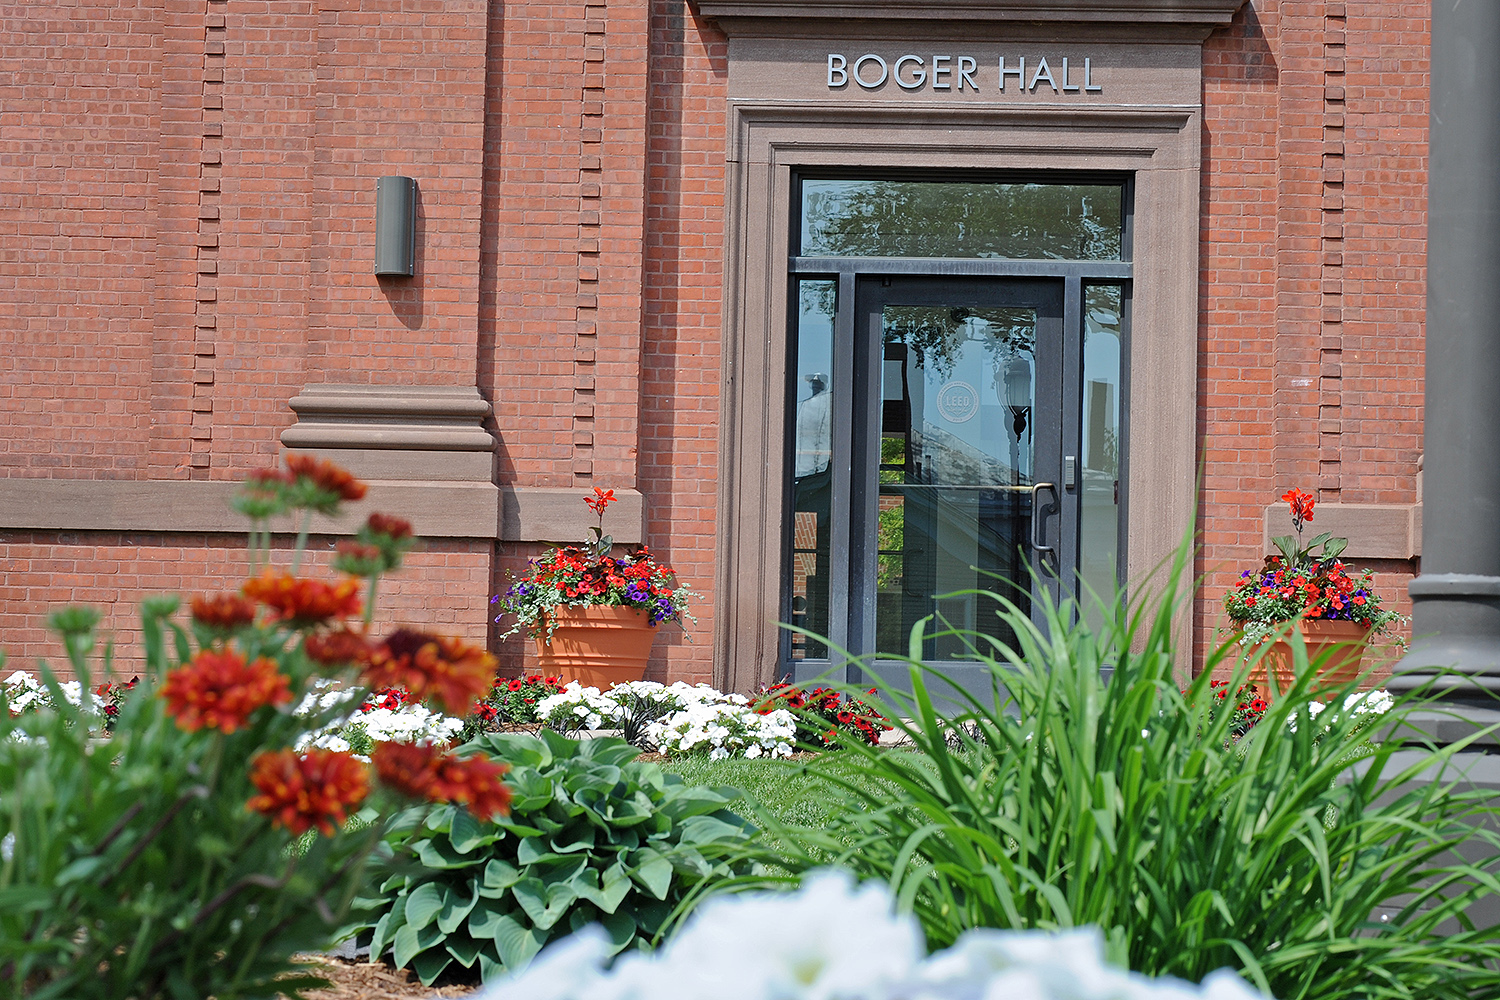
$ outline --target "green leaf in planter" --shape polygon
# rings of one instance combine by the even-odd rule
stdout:
[[[507,916],[500,920],[494,935],[494,942],[501,962],[506,970],[515,973],[524,969],[541,949],[549,936],[545,933],[523,925],[513,917]]]
[[[433,882],[428,882],[419,886],[407,896],[405,906],[406,924],[417,931],[429,926],[446,904],[446,889]]]
[[[449,937],[445,942],[445,946],[449,954],[465,968],[472,968],[483,946],[484,942],[463,934],[456,934]]]
[[[411,963],[411,967],[424,986],[431,986],[444,969],[452,962],[452,957],[445,948],[432,948],[416,956]]]
[[[436,925],[430,925],[419,930],[407,924],[395,933],[392,943],[392,958],[397,968],[408,967],[415,955],[441,941],[443,937],[442,932],[437,929]]]
[[[443,908],[437,915],[437,926],[444,934],[452,934],[463,922],[474,907],[479,898],[477,885],[468,895],[461,889],[448,886]]]

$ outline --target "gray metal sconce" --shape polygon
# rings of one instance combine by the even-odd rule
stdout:
[[[374,273],[378,276],[412,277],[415,272],[415,237],[416,183],[413,178],[404,176],[383,176],[378,179],[376,195],[376,248]]]

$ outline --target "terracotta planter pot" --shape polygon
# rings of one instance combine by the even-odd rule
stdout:
[[[1297,624],[1306,644],[1307,659],[1312,662],[1329,649],[1337,647],[1317,672],[1317,678],[1311,687],[1313,691],[1344,686],[1359,679],[1371,626],[1354,622],[1304,619]],[[1256,665],[1251,667],[1248,682],[1257,685],[1267,698],[1274,697],[1267,674],[1275,675],[1276,691],[1285,691],[1295,682],[1294,659],[1290,641],[1283,639],[1274,643]],[[1252,656],[1259,650],[1250,650]]]
[[[644,678],[651,648],[657,632],[645,610],[620,606],[592,606],[555,609],[552,613],[555,624],[550,643],[542,636],[535,640],[542,673],[604,690],[614,684]]]

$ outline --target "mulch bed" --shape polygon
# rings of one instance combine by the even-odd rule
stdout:
[[[400,1000],[472,997],[479,993],[479,988],[471,986],[423,986],[413,973],[406,970],[393,971],[384,963],[372,963],[322,956],[308,956],[313,960],[308,972],[325,977],[333,983],[332,988],[308,991],[305,995],[309,1000]]]

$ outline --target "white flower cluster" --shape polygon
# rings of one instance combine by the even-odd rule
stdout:
[[[806,1000],[1265,1000],[1236,975],[1224,969],[1209,976],[1201,986],[1170,978],[1152,979],[1105,964],[1101,934],[1094,927],[1059,933],[972,930],[947,950],[925,957],[920,929],[911,916],[894,916],[887,887],[873,882],[856,888],[845,873],[825,872],[809,877],[799,892],[726,897],[707,903],[677,937],[654,955],[628,954],[607,971],[608,936],[593,926],[547,947],[523,974],[497,982],[479,1000]]]
[[[347,752],[357,744],[391,742],[431,744],[448,742],[462,730],[464,721],[435,712],[418,703],[410,703],[396,709],[376,708],[339,715],[322,726],[305,734],[297,741],[296,749],[303,750],[312,747]],[[356,700],[362,691],[335,687],[330,681],[319,679],[294,710],[294,714],[303,718],[311,718],[337,709]]]
[[[1345,697],[1341,707],[1324,720],[1322,724],[1325,729],[1335,724],[1342,714],[1356,719],[1367,717],[1353,731],[1358,732],[1376,721],[1394,707],[1394,697],[1385,688],[1366,691],[1356,692]],[[1308,713],[1311,718],[1317,719],[1329,706],[1321,702],[1311,700],[1308,704]],[[1296,732],[1296,714],[1288,718],[1289,731]]]
[[[624,711],[620,703],[602,694],[597,687],[582,687],[578,681],[570,681],[561,692],[543,699],[537,704],[537,717],[548,727],[567,732],[581,729],[594,730],[605,728],[605,722],[618,723]]]
[[[2,682],[6,699],[12,714],[18,715],[30,711],[40,711],[54,708],[51,692],[37,677],[27,671],[17,670]],[[86,699],[80,682],[69,681],[58,684],[68,704],[93,714],[100,714],[101,707],[91,693]]]
[[[645,738],[669,755],[704,753],[713,761],[738,756],[754,759],[762,756],[785,757],[792,755],[796,736],[796,720],[790,711],[778,709],[765,714],[759,714],[741,702],[698,702],[648,725],[645,730]]]

